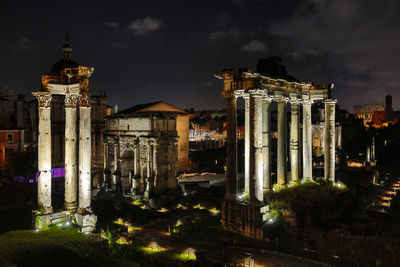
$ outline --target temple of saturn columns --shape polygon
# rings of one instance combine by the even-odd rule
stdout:
[[[80,66],[72,60],[72,49],[67,42],[64,46],[62,58],[52,68],[49,75],[42,75],[42,91],[32,93],[37,98],[39,111],[38,134],[38,169],[39,173],[38,184],[38,210],[36,214],[35,227],[40,230],[48,225],[66,222],[71,223],[77,223],[81,228],[82,232],[90,232],[94,230],[97,219],[91,208],[91,111],[89,95],[89,78],[93,72],[94,68]],[[51,161],[52,157],[51,112],[51,105],[52,95],[65,95],[65,200],[64,209],[58,213],[53,211],[51,196],[52,192],[51,172],[52,166]],[[77,125],[79,125],[79,133],[77,133]],[[77,138],[79,138],[79,143],[77,148]]]
[[[334,84],[314,84],[310,82],[299,82],[292,77],[286,75],[286,71],[275,71],[281,67],[275,61],[275,57],[266,62],[273,65],[271,73],[253,72],[248,69],[225,69],[217,72],[215,76],[224,81],[224,87],[222,95],[226,100],[227,106],[227,164],[225,194],[222,216],[224,229],[258,239],[262,238],[262,225],[265,219],[263,215],[268,208],[263,199],[264,191],[272,188],[271,173],[271,105],[273,101],[277,102],[278,115],[277,132],[277,185],[284,186],[291,182],[298,182],[312,179],[312,135],[311,106],[314,101],[323,101],[325,105],[324,154],[324,170],[325,178],[333,182],[335,181],[335,108],[336,100],[332,99],[331,92]],[[238,97],[243,97],[245,101],[245,183],[243,191],[249,195],[249,204],[242,204],[239,193],[237,167],[237,101]],[[287,130],[287,107],[290,103],[290,128]],[[290,164],[290,175],[288,177],[287,160]],[[290,143],[288,148],[287,136],[288,131]],[[267,70],[272,68],[267,66]]]

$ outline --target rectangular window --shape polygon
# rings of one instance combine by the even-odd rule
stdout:
[[[7,141],[13,141],[13,133],[7,133]]]

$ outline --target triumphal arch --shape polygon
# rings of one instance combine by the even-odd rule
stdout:
[[[91,207],[91,111],[89,95],[89,79],[95,68],[81,66],[72,60],[72,50],[67,39],[62,51],[62,58],[52,67],[47,75],[42,75],[42,86],[41,91],[32,93],[37,98],[39,111],[38,134],[38,210],[35,222],[37,229],[41,229],[48,225],[62,222],[72,223],[76,222],[84,233],[94,231],[97,218],[93,213]],[[52,95],[65,95],[65,202],[63,211],[54,213],[52,205],[52,184],[51,180],[52,162],[51,105]],[[79,134],[76,128],[79,124]],[[79,138],[79,143],[77,148],[77,138]]]
[[[315,84],[311,82],[300,82],[286,74],[286,69],[279,58],[275,57],[258,61],[257,72],[247,69],[224,69],[216,73],[215,77],[224,81],[222,96],[226,99],[227,107],[227,163],[225,196],[222,215],[224,229],[251,237],[262,239],[262,226],[265,219],[263,215],[268,207],[264,204],[263,194],[264,190],[271,189],[272,184],[271,177],[271,104],[274,100],[277,104],[277,166],[276,177],[278,186],[285,186],[290,182],[297,182],[312,179],[312,134],[311,106],[314,101],[323,101],[325,106],[324,153],[324,170],[325,178],[334,182],[335,178],[335,106],[336,102],[331,93],[334,84]],[[238,193],[237,154],[237,98],[245,98],[245,181],[244,192],[249,194],[249,203],[243,204]],[[290,130],[287,129],[287,107],[290,103]],[[287,161],[290,161],[290,176],[288,176]],[[300,155],[302,159],[302,167],[300,163]]]

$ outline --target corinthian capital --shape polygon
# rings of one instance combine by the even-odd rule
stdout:
[[[49,108],[51,107],[51,103],[52,97],[50,93],[48,92],[34,92],[33,95],[37,98],[39,107]]]
[[[90,98],[87,92],[82,92],[79,97],[80,107],[89,107],[90,105]]]
[[[75,108],[77,105],[78,99],[78,95],[72,94],[67,94],[65,97],[64,103],[65,101],[65,107],[68,108]]]

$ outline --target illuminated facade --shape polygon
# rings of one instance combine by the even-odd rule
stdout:
[[[120,182],[126,196],[130,193],[134,196],[148,196],[148,193],[163,193],[167,188],[175,189],[177,185],[176,175],[178,171],[186,171],[188,167],[189,117],[186,112],[165,102],[159,102],[139,105],[114,114],[107,118],[107,127],[105,140],[104,177],[104,182],[109,183],[114,189]]]
[[[325,142],[324,157],[325,179],[335,182],[335,110],[336,100],[331,98],[331,90],[334,84],[323,84],[317,85],[310,82],[299,82],[292,77],[287,75],[285,67],[279,58],[271,58],[259,61],[256,72],[246,69],[225,69],[218,72],[214,75],[225,83],[222,95],[227,101],[227,164],[225,194],[225,199],[223,203],[223,223],[224,229],[259,239],[263,238],[262,225],[267,207],[264,203],[263,194],[264,189],[271,189],[271,133],[270,106],[272,101],[276,101],[278,106],[277,141],[277,185],[284,186],[290,181],[299,183],[301,176],[303,180],[312,179],[312,137],[311,106],[314,101],[323,101],[325,106],[325,117],[324,138]],[[249,205],[237,204],[239,199],[237,177],[237,139],[236,135],[237,119],[237,97],[243,97],[245,101],[245,183],[244,192],[249,194]],[[287,155],[287,103],[291,104],[289,138],[289,155]],[[300,106],[302,106],[302,176],[300,174]],[[287,157],[290,162],[290,179],[287,175]]]
[[[56,223],[63,220],[69,215],[74,214],[74,219],[84,232],[94,231],[97,218],[93,213],[91,207],[91,112],[89,92],[89,79],[95,68],[81,66],[72,60],[72,48],[68,45],[68,38],[62,50],[62,58],[50,70],[48,74],[42,76],[42,86],[41,91],[32,93],[37,98],[39,107],[38,142],[38,169],[39,173],[38,186],[38,208],[39,212],[36,222],[36,227],[40,229],[47,225]],[[51,128],[51,108],[53,95],[59,95],[64,96],[65,106],[65,206],[63,212],[53,212],[51,197],[52,139]],[[79,156],[77,152],[77,142],[79,138]],[[77,133],[76,125],[79,125],[79,133]],[[79,108],[79,114],[76,113]]]

